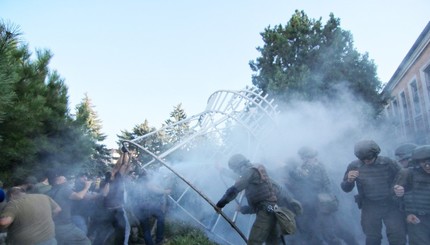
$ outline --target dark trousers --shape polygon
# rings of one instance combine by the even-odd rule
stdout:
[[[56,238],[58,245],[63,245],[61,244],[68,245],[72,244],[75,245],[90,245],[91,243],[84,232],[78,228],[72,223],[68,223],[70,224],[55,225]]]
[[[141,224],[144,234],[145,245],[153,245],[154,243],[151,234],[151,219],[154,217],[157,223],[155,244],[159,244],[163,241],[164,237],[165,215],[165,214],[161,208],[148,208],[150,209],[145,209],[141,210],[141,211],[138,218]]]
[[[122,245],[127,245],[130,233],[131,228],[128,219],[127,214],[124,208],[116,208],[114,209],[106,209],[106,215],[105,219],[101,223],[101,227],[99,227],[93,245],[103,245],[112,244],[119,245],[124,244]]]
[[[400,211],[400,210],[395,202],[387,200],[385,201],[375,201],[363,200],[363,203],[361,215],[361,224],[363,231],[366,236],[366,245],[380,245],[382,238],[382,224],[384,224],[386,228],[386,234],[390,245],[406,245],[406,226],[404,218],[404,213]]]
[[[429,245],[430,243],[430,215],[415,215],[420,219],[420,223],[416,224],[407,224],[408,230],[409,244],[412,245]]]

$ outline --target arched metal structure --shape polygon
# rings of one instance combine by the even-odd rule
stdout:
[[[178,189],[175,195],[169,195],[170,199],[182,214],[206,230],[209,235],[221,243],[230,244],[239,244],[247,240],[244,234],[249,232],[249,218],[239,221],[237,212],[226,207],[223,212],[217,214],[213,208],[214,204],[228,186],[227,182],[232,181],[215,172],[215,166],[225,162],[232,153],[241,152],[250,157],[263,149],[264,137],[277,127],[277,117],[279,113],[273,100],[267,100],[268,96],[255,88],[246,88],[238,91],[228,90],[220,90],[215,92],[209,97],[205,111],[135,139],[126,142],[133,145],[149,156],[149,161],[141,163],[142,168],[148,168],[154,163],[162,164],[168,171],[175,174],[178,179],[174,184]],[[188,130],[180,139],[162,152],[153,152],[142,144],[150,137],[171,130],[186,124]],[[176,160],[173,156],[180,151],[181,161]],[[235,233],[231,227],[238,232]],[[239,199],[237,203],[243,201]]]

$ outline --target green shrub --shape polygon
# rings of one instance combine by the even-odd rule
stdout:
[[[198,228],[184,222],[176,221],[166,221],[165,228],[165,245],[217,245],[217,243],[210,241],[203,231]]]

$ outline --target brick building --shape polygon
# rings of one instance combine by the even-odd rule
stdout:
[[[388,97],[388,103],[385,109],[386,116],[393,124],[395,128],[395,133],[399,138],[399,142],[411,142],[419,144],[430,144],[430,21],[426,26],[413,45],[383,90],[383,94]]]

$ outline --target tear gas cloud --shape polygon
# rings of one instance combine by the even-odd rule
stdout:
[[[228,150],[209,144],[212,149],[206,149],[202,142],[198,145],[199,151],[189,152],[182,162],[176,162],[172,167],[214,203],[219,200],[227,188],[234,184],[234,179],[220,173],[219,168],[228,168],[227,163],[229,157],[235,153],[241,153],[248,157],[253,163],[260,163],[265,165],[271,177],[280,182],[287,176],[287,172],[291,165],[300,161],[297,152],[301,146],[310,146],[318,151],[318,159],[325,165],[331,181],[333,193],[337,196],[340,202],[338,214],[341,224],[351,230],[360,241],[364,240],[360,225],[360,214],[353,197],[356,193],[356,189],[350,193],[341,192],[340,183],[347,165],[356,158],[353,153],[354,144],[358,141],[364,139],[373,139],[379,144],[382,150],[381,155],[392,157],[392,152],[399,142],[392,138],[393,134],[389,134],[390,126],[386,125],[378,126],[365,119],[363,112],[368,106],[344,92],[342,98],[335,104],[328,105],[318,102],[294,102],[280,109],[280,113],[275,121],[268,120],[264,134],[256,137],[248,135],[239,127],[230,128],[229,142],[224,142],[227,146]],[[172,217],[194,216],[204,225],[209,225],[215,213],[212,207],[208,204],[196,193],[178,182],[176,186],[183,195],[178,204],[184,206],[187,211],[175,209],[176,214],[171,213]],[[212,233],[208,231],[208,235],[220,243],[241,244],[241,239],[233,229],[221,217]],[[233,219],[244,234],[248,236],[253,220],[253,216],[234,213],[238,204],[234,200],[222,210]],[[189,219],[191,223],[196,224],[196,220]],[[247,204],[244,199],[240,205]],[[166,168],[162,171],[170,172]]]

